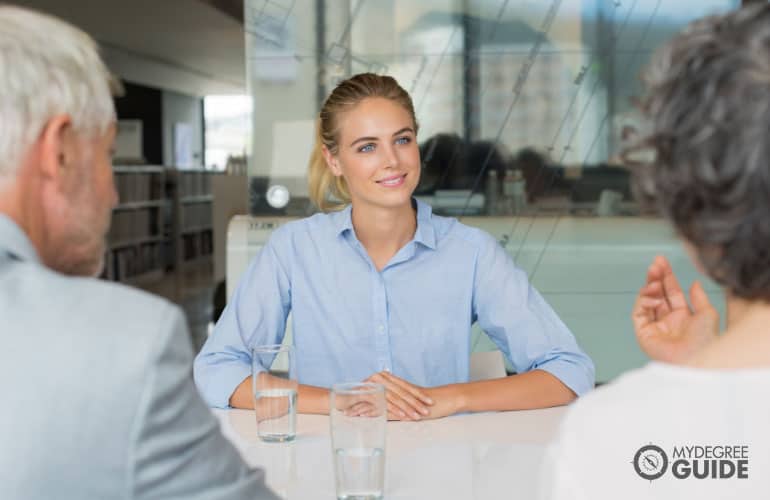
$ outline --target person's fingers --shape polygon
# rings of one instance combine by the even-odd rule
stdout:
[[[662,280],[664,273],[665,267],[661,264],[660,260],[661,256],[657,256],[653,261],[648,268],[647,273],[647,283],[649,283]]]
[[[648,284],[641,288],[638,295],[634,307],[643,307],[650,308],[650,319],[654,321],[662,318],[670,312],[670,308],[664,296],[661,282],[657,281]]]
[[[413,419],[420,419],[421,415],[429,415],[428,409],[423,402],[414,395],[415,392],[420,395],[432,402],[422,389],[411,384],[388,372],[380,372],[367,379],[385,385],[387,399]]]
[[[658,306],[664,302],[660,299],[643,296],[639,298],[639,305],[645,309],[650,310],[656,310]]]
[[[420,417],[419,413],[413,408],[401,397],[392,391],[386,391],[386,398],[389,408],[393,406],[394,410],[392,411],[402,419],[419,419]]]
[[[674,273],[669,269],[664,276],[663,281],[663,287],[664,295],[668,303],[672,310],[686,309],[689,310],[686,298],[682,288]]]
[[[640,294],[650,297],[663,298],[663,287],[661,281],[655,281],[648,283],[640,289]]]
[[[640,294],[637,299],[632,309],[631,319],[637,334],[650,323],[656,320],[654,308],[652,310],[644,305],[644,302],[650,299]]]
[[[388,402],[387,407],[388,405],[388,420],[399,420],[407,418],[403,411],[402,411],[396,406]]]
[[[633,314],[631,319],[637,336],[641,336],[649,324],[653,323],[649,319],[646,314]]]
[[[389,403],[397,407],[399,411],[403,413],[402,417],[409,417],[413,419],[418,419],[425,408],[417,399],[411,396],[389,378],[386,377],[384,372],[380,372],[367,379],[384,385],[386,389],[386,398]]]
[[[634,328],[635,333],[639,336],[644,329],[650,322],[646,316],[642,316],[632,315],[632,321]]]
[[[352,405],[351,405],[346,408],[342,411],[343,414],[347,416],[358,416],[361,410],[361,405],[357,403]]]
[[[649,266],[647,274],[648,282],[658,281],[662,281],[664,277],[667,273],[671,272],[671,268],[669,262],[665,257],[661,255],[657,255]]]
[[[669,273],[673,273],[673,270],[669,260],[663,255],[657,255],[655,261],[657,266],[659,266],[664,274]]]
[[[711,311],[715,309],[702,286],[701,281],[695,281],[690,289],[690,297],[693,308],[695,312]]]
[[[388,379],[400,387],[425,404],[432,405],[433,401],[424,389],[409,382],[388,372],[382,372],[383,377]]]
[[[396,405],[412,418],[415,419],[419,419],[421,414],[426,416],[428,412],[426,407],[415,398],[396,385],[390,385],[387,391],[391,397],[390,401]]]
[[[658,318],[660,318],[671,312],[671,308],[663,291],[663,283],[658,280],[648,284],[638,293],[642,296],[654,299],[659,299],[660,301],[655,310]]]
[[[346,416],[360,416],[373,415],[379,412],[376,405],[369,401],[359,401],[347,408],[344,412]]]
[[[633,307],[633,311],[647,317],[651,321],[657,320],[657,312],[660,305],[664,303],[662,299],[645,296],[640,294],[637,298]]]
[[[655,320],[661,320],[671,313],[672,309],[668,301],[665,296],[661,293],[660,295],[656,295],[655,298],[659,300],[658,304],[655,308]],[[662,290],[662,284],[660,288]]]
[[[658,298],[654,298],[644,294],[644,287],[638,295],[633,307],[631,317],[635,332],[638,338],[642,338],[657,335],[668,332],[669,329],[665,322],[660,319],[664,316],[660,312],[669,313],[664,299]]]
[[[644,289],[644,294],[655,297],[659,296],[665,300],[665,306],[661,306],[657,311],[658,317],[662,316],[671,310],[688,306],[682,289],[677,280],[667,259],[661,255],[657,255],[648,268],[646,285]]]

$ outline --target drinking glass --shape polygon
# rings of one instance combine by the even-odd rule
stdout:
[[[255,347],[252,351],[252,384],[258,437],[264,442],[281,442],[292,441],[296,435],[296,420],[297,384],[295,361],[293,353],[293,348],[289,345],[264,345]]]
[[[375,383],[346,383],[332,386],[330,398],[330,418],[332,447],[334,462],[336,491],[338,500],[378,500],[383,498],[384,490],[385,455],[385,434],[387,415],[387,410],[384,385]]]

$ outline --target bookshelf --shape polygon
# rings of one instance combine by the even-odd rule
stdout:
[[[171,167],[143,165],[117,165],[113,168],[119,203],[113,210],[111,227],[108,236],[103,278],[141,287],[162,279],[168,268],[184,270],[199,266],[209,269],[213,264],[212,176],[219,172],[199,170],[182,170]]]
[[[111,227],[107,237],[108,244],[103,277],[110,280],[139,285],[159,280],[164,275],[165,261],[164,256],[166,239],[163,230],[164,212],[168,204],[165,192],[165,168],[160,166],[139,165],[135,166],[123,166],[117,165],[113,167],[116,188],[119,198],[119,203],[113,210]]]
[[[173,170],[173,182],[174,186],[171,190],[174,209],[174,225],[175,268],[182,269],[197,266],[210,267],[212,263],[213,248],[212,193],[212,179],[214,175],[222,175],[218,172],[197,169]]]

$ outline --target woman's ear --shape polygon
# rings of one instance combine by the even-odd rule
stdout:
[[[335,177],[338,177],[342,175],[342,172],[339,166],[339,162],[337,157],[330,152],[326,145],[322,145],[322,153],[326,163],[328,167]]]

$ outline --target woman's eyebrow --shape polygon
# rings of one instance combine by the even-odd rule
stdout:
[[[414,132],[412,128],[410,127],[405,127],[394,133],[393,132],[393,136],[399,135],[406,132]]]
[[[375,141],[375,142],[379,139],[375,137],[362,137],[353,141],[350,145],[351,147],[355,145],[356,143],[364,141]]]
[[[349,145],[352,147],[357,143],[363,141],[371,142],[375,142],[379,139],[376,137],[372,137],[368,136],[366,137],[362,137],[355,140]],[[414,133],[414,130],[410,127],[405,127],[393,133],[392,136],[396,136],[406,132],[410,132]]]

